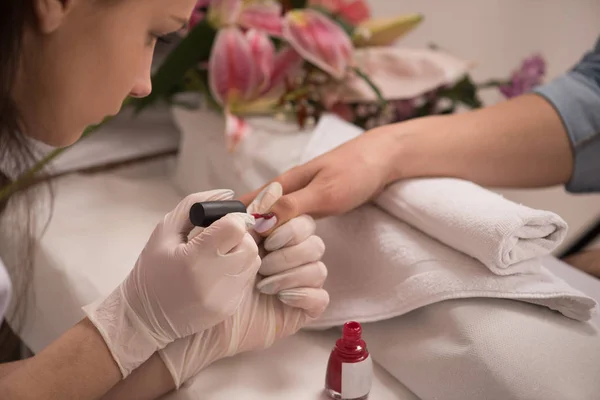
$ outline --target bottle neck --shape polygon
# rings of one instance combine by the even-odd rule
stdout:
[[[350,356],[353,355],[360,355],[366,353],[366,345],[362,337],[362,330],[361,325],[357,322],[349,322],[344,325],[341,338],[336,341],[336,349],[339,353]]]

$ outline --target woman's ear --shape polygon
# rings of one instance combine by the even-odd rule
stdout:
[[[44,34],[51,33],[60,27],[63,23],[66,16],[77,0],[33,0],[34,7],[33,7],[38,29]]]

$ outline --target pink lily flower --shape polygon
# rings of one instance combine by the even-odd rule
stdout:
[[[250,133],[250,125],[236,114],[240,114],[269,109],[277,100],[282,90],[285,80],[302,62],[301,58],[292,48],[284,48],[276,54],[274,46],[266,33],[259,30],[251,29],[244,34],[240,28],[232,26],[220,30],[214,42],[209,62],[209,87],[214,98],[224,109],[226,120],[226,137],[229,149],[234,150],[244,137]]]
[[[345,77],[353,59],[353,46],[350,38],[341,27],[319,11],[308,9],[290,10],[284,17],[283,26],[283,37],[301,56],[330,75],[339,80]]]
[[[340,16],[353,25],[357,25],[371,18],[371,14],[366,0],[309,0],[309,6],[320,6],[328,10],[333,14]]]
[[[278,1],[272,0],[212,0],[208,12],[208,18],[212,25],[219,28],[235,25],[248,29],[256,29],[264,31],[271,35],[277,36],[281,36],[282,26],[282,6]]]
[[[205,18],[206,14],[205,10],[210,4],[212,0],[198,0],[190,17],[188,25],[188,30],[192,29]]]

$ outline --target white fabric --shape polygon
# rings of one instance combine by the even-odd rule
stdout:
[[[583,321],[589,320],[596,306],[594,300],[571,287],[544,268],[540,259],[527,261],[539,269],[539,273],[499,276],[494,274],[476,260],[448,247],[393,217],[372,205],[365,205],[344,215],[317,221],[317,234],[322,237],[328,248],[323,260],[327,266],[329,273],[325,286],[330,295],[330,304],[324,315],[310,326],[317,328],[339,325],[352,318],[361,322],[372,322],[392,318],[431,304],[448,299],[489,297],[519,300],[541,305],[560,312],[567,317]]]
[[[565,318],[559,314],[530,304],[500,299],[461,299],[441,302],[419,309],[400,317],[363,326],[364,335],[373,358],[421,399],[428,400],[596,400],[600,397],[600,335],[597,327]]]
[[[12,293],[12,286],[10,278],[1,258],[0,260],[0,323],[1,323],[8,308],[10,301]]]
[[[493,192],[471,182],[450,178],[434,178],[432,179],[413,179],[396,182],[389,187],[375,200],[376,204],[392,215],[451,247],[479,260],[495,274],[502,275],[538,271],[530,268],[536,264],[523,262],[539,256],[548,255],[561,244],[567,234],[567,223],[553,212],[533,209],[513,202]]]

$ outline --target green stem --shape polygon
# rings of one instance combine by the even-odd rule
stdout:
[[[362,71],[357,67],[353,67],[353,71],[361,78],[362,78],[373,91],[376,95],[380,103],[381,107],[385,107],[387,104],[387,102],[383,96],[380,90],[370,78]]]
[[[478,89],[485,89],[495,87],[497,87],[510,83],[509,81],[493,80],[489,80],[475,85]]]

